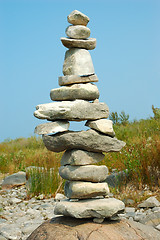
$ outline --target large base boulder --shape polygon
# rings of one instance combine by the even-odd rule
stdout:
[[[152,227],[150,226],[146,226],[142,224],[132,221],[127,220],[119,221],[109,221],[105,220],[102,224],[93,223],[92,220],[81,219],[77,219],[68,217],[58,217],[47,221],[37,228],[26,240],[45,240],[43,239],[52,240],[109,240],[143,240],[141,239],[150,240],[155,240],[160,239],[160,232]]]

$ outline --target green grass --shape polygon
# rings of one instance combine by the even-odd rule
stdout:
[[[141,186],[147,184],[150,189],[160,185],[160,118],[152,118],[144,120],[136,121],[132,122],[118,123],[113,126],[116,133],[117,138],[126,142],[126,146],[118,153],[106,153],[104,160],[99,164],[104,164],[108,167],[110,171],[115,168],[119,171],[128,169],[130,180],[137,189]],[[60,160],[63,153],[56,153],[48,151],[44,146],[42,140],[34,136],[29,138],[21,138],[14,140],[10,140],[0,143],[0,172],[5,173],[9,173],[11,174],[18,171],[25,171],[25,168],[29,166],[35,166],[44,167],[45,171],[41,172],[37,171],[30,174],[32,181],[32,185],[30,185],[29,195],[37,195],[43,192],[45,195],[54,194],[58,191],[63,191],[63,182],[58,173],[58,169],[60,165]],[[55,170],[51,173],[50,171],[51,167]]]

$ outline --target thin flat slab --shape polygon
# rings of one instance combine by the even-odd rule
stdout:
[[[113,122],[111,120],[107,119],[98,119],[100,120],[87,121],[85,125],[86,126],[87,126],[91,128],[99,131],[110,136],[114,137],[115,135],[115,133],[113,129]]]
[[[61,164],[62,166],[67,165],[71,165],[75,166],[84,165],[94,164],[99,162],[102,161],[105,156],[105,155],[101,153],[97,153],[85,151],[83,150],[73,149],[71,150],[67,150],[63,155],[61,160]]]
[[[63,74],[66,75],[87,75],[94,74],[95,72],[91,56],[88,50],[84,49],[74,48],[70,48],[72,49],[67,50],[65,54],[65,58],[63,66]]]
[[[93,199],[81,200],[77,202],[70,202],[69,200],[58,202],[55,207],[54,212],[55,214],[60,215],[69,216],[77,218],[110,218],[115,215],[119,213],[124,211],[125,206],[123,202],[117,199],[113,198],[105,198],[103,199]]]
[[[61,88],[52,89],[50,93],[51,100],[56,101],[72,100],[81,99],[86,100],[90,100],[88,101],[94,100],[99,98],[99,92],[97,86],[91,83],[86,83],[84,84],[74,84],[69,86],[59,87]]]
[[[90,120],[103,118],[107,118],[109,115],[109,110],[108,106],[104,103],[91,103],[87,101],[83,100],[76,100],[74,101],[69,101],[55,102],[44,104],[39,105],[36,107],[36,111],[34,112],[34,116],[40,119],[45,119],[53,121],[58,120],[80,121],[86,120]]]
[[[61,39],[60,39],[63,45],[68,48],[81,48],[89,50],[91,50],[95,49],[96,45],[96,38],[83,39],[74,39],[62,37]]]
[[[67,180],[74,181],[82,181],[97,182],[101,182],[105,180],[108,174],[108,168],[104,165],[98,166],[94,165],[78,166],[72,166],[69,165],[65,166],[61,166],[59,169],[59,173],[62,178]]]
[[[58,80],[59,81],[59,85],[62,86],[70,85],[71,84],[82,83],[97,82],[98,82],[98,78],[96,74],[93,74],[91,75],[82,76],[76,75],[60,76]]]
[[[74,25],[82,25],[86,26],[88,23],[90,19],[89,18],[89,17],[77,10],[75,10],[71,12],[67,17],[68,22]]]
[[[71,199],[86,199],[99,196],[105,196],[109,194],[109,190],[108,185],[106,182],[98,183],[87,182],[79,181],[66,181],[64,186],[65,196]]]
[[[63,132],[68,130],[69,128],[69,124],[70,126],[69,122],[64,120],[65,121],[59,121],[49,122],[42,124],[41,124],[37,126],[36,127],[34,131],[34,133],[41,135],[45,134],[49,134],[59,132]]]
[[[44,134],[42,138],[44,143],[48,150],[59,152],[70,149],[80,149],[93,152],[117,152],[121,150],[121,148],[125,146],[125,142],[121,141],[116,138],[113,138],[103,134],[97,132],[97,131],[90,129],[91,130],[83,131],[79,131],[75,132],[73,131],[69,131],[61,133],[58,133],[51,136],[45,135]]]

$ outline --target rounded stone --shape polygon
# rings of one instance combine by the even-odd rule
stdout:
[[[62,178],[67,180],[76,181],[82,181],[97,182],[101,182],[105,180],[108,174],[108,168],[104,165],[98,166],[94,165],[78,166],[72,166],[69,165],[65,166],[61,166],[59,169],[59,173]]]
[[[89,18],[89,17],[77,10],[75,10],[71,12],[67,17],[68,22],[75,25],[82,25],[86,26],[88,23],[90,19]]]
[[[82,181],[67,181],[66,180],[64,189],[65,193],[65,196],[69,198],[70,199],[86,199],[93,198],[99,196],[105,196],[109,194],[109,191],[108,184],[104,182],[99,183],[95,183]]]
[[[72,26],[68,26],[66,29],[66,31],[65,31],[67,36],[74,39],[87,39],[90,35],[90,29],[88,27],[80,25],[70,25]]]

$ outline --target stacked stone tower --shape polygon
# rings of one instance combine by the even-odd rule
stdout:
[[[52,89],[50,93],[50,97],[54,102],[38,105],[34,114],[35,117],[49,120],[49,122],[37,126],[34,133],[43,134],[43,141],[48,150],[58,152],[65,151],[61,160],[61,166],[58,172],[62,178],[66,179],[65,186],[65,194],[68,199],[60,202],[55,206],[55,214],[70,216],[77,218],[94,218],[94,221],[100,222],[105,218],[115,218],[119,212],[124,211],[124,204],[119,200],[108,197],[109,189],[105,180],[109,169],[105,166],[100,166],[94,165],[104,158],[103,152],[111,152],[120,151],[125,144],[124,142],[118,140],[115,136],[112,125],[112,121],[108,120],[109,112],[108,106],[104,103],[99,102],[99,92],[97,86],[91,82],[98,81],[89,51],[96,47],[96,39],[90,37],[90,29],[86,27],[89,21],[88,17],[75,9],[68,17],[68,22],[73,25],[67,27],[66,32],[67,38],[61,38],[62,43],[66,47],[70,49],[66,51],[63,67],[63,72],[64,76],[59,77],[59,82],[60,88]],[[90,129],[86,131],[69,131],[69,121],[83,121],[87,120],[86,124]]]

